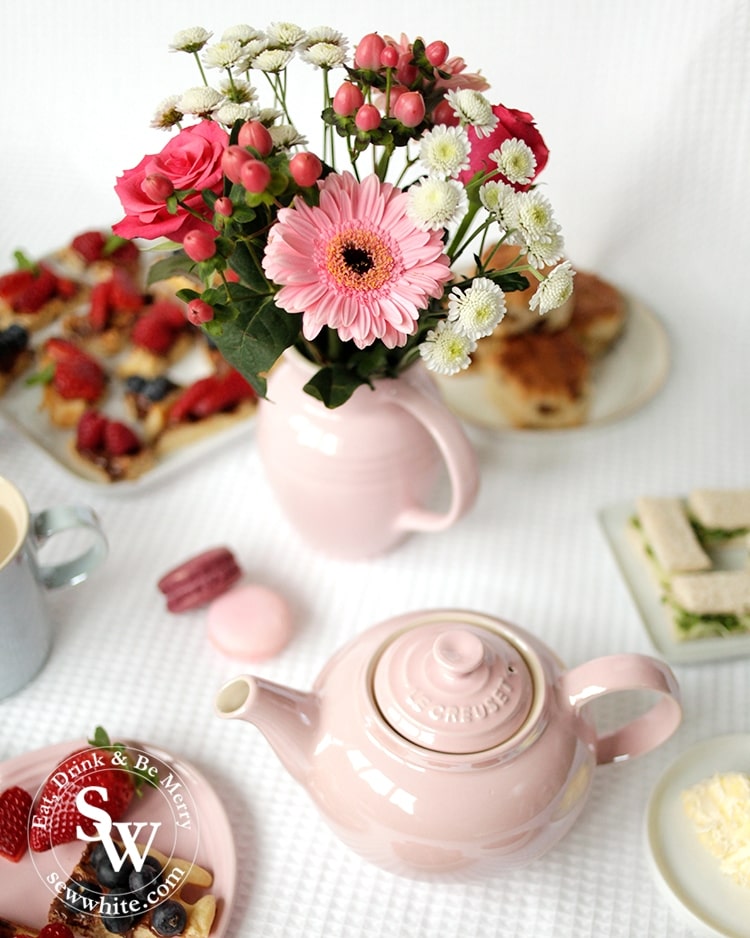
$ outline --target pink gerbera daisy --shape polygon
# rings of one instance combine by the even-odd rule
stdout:
[[[292,207],[280,210],[269,237],[262,265],[268,277],[281,288],[274,301],[289,313],[303,313],[303,335],[312,341],[326,325],[344,340],[351,340],[361,349],[380,339],[387,348],[401,347],[416,330],[420,311],[425,308],[430,297],[439,298],[451,274],[440,231],[420,231],[406,214],[409,202],[407,194],[372,175],[359,182],[349,173],[328,175],[320,184],[320,206],[310,206],[298,198]]]

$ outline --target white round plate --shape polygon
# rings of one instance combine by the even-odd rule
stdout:
[[[665,328],[656,315],[639,301],[627,295],[628,317],[624,332],[612,349],[594,366],[592,398],[588,422],[579,427],[552,429],[521,429],[512,427],[503,414],[487,395],[484,376],[474,369],[448,377],[437,376],[440,389],[447,404],[457,415],[469,423],[492,430],[533,435],[566,432],[602,425],[621,419],[638,410],[656,395],[665,382],[670,366],[669,342]]]
[[[691,821],[685,813],[681,801],[681,791],[718,773],[735,772],[750,773],[750,734],[735,734],[708,739],[695,745],[682,754],[662,776],[651,796],[647,811],[647,837],[652,859],[660,880],[683,915],[693,925],[699,924],[712,933],[727,938],[747,938],[750,934],[750,890],[737,884],[719,871],[719,862],[700,842]]]

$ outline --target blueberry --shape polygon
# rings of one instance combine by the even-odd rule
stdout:
[[[0,344],[9,349],[15,351],[20,351],[26,348],[29,342],[29,332],[22,326],[18,324],[11,324],[6,330],[0,330]]]
[[[119,886],[111,889],[102,899],[100,907],[100,915],[102,923],[107,930],[115,934],[126,934],[145,914],[146,908],[137,901],[127,887]]]
[[[185,909],[179,902],[172,900],[167,900],[155,908],[152,914],[152,928],[160,936],[174,936],[182,933],[187,923],[187,914]]]
[[[143,390],[147,383],[146,379],[139,375],[129,375],[125,380],[125,384],[127,391],[135,394],[139,394],[143,392]]]
[[[147,856],[144,860],[141,870],[134,869],[130,872],[128,883],[130,890],[139,898],[146,901],[151,890],[159,886],[163,881],[162,870],[161,866],[157,860],[151,856]]]
[[[163,399],[176,385],[170,379],[162,375],[146,382],[143,392],[148,399],[155,402]]]
[[[91,854],[90,860],[100,884],[108,888],[126,884],[133,867],[129,858],[125,859],[119,870],[115,870],[105,849],[103,843],[99,842]]]
[[[113,916],[101,914],[101,923],[109,932],[122,935],[127,933],[135,924],[135,920],[133,916],[125,915],[120,916],[114,915]]]

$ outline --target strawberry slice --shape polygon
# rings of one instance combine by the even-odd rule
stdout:
[[[84,262],[88,264],[101,259],[106,240],[104,233],[97,231],[86,231],[74,237],[71,243],[71,248],[81,257]]]
[[[110,420],[105,424],[103,435],[103,444],[106,451],[109,455],[118,456],[137,453],[141,450],[141,442],[132,429],[120,421]]]
[[[184,422],[192,417],[194,408],[203,397],[218,386],[218,379],[216,375],[212,375],[196,381],[184,390],[174,402],[169,412],[168,420],[170,424]]]
[[[218,377],[216,384],[199,400],[195,404],[192,409],[192,416],[196,419],[201,419],[221,411],[230,410],[243,400],[256,398],[255,391],[242,375],[235,370],[231,370]]]
[[[94,360],[90,358],[83,358],[75,360],[66,360],[58,361],[55,367],[52,383],[60,396],[68,400],[77,399],[82,399],[90,403],[94,403],[99,400],[103,393],[106,385],[106,375],[101,366]]]
[[[144,306],[144,296],[133,278],[125,269],[115,269],[109,282],[110,302],[115,309],[136,312]]]
[[[98,450],[103,445],[105,428],[107,423],[107,418],[97,410],[90,409],[83,413],[79,421],[76,431],[76,448],[82,452]]]
[[[33,282],[34,274],[30,268],[22,268],[17,270],[6,273],[0,277],[0,296],[8,303],[12,302],[15,295],[25,289]]]
[[[85,351],[79,346],[70,340],[55,336],[52,336],[44,343],[43,350],[44,357],[54,362],[59,362],[65,360],[77,360],[88,357]]]
[[[26,286],[15,292],[10,301],[11,308],[17,313],[36,313],[49,300],[57,294],[57,279],[52,271],[44,265],[39,265],[36,274]]]
[[[100,281],[94,285],[91,291],[90,302],[88,317],[91,326],[95,331],[100,332],[106,329],[110,323],[111,315],[111,296],[110,283],[107,281]]]
[[[0,854],[13,862],[19,862],[27,848],[27,828],[32,805],[32,796],[20,786],[13,786],[0,793]]]
[[[46,780],[31,812],[29,843],[33,851],[40,852],[76,840],[78,825],[89,837],[96,833],[92,819],[82,815],[76,805],[76,797],[84,788],[102,788],[106,793],[106,799],[97,791],[88,791],[85,797],[88,804],[105,810],[114,823],[122,818],[130,804],[137,788],[138,776],[128,764],[125,749],[121,744],[111,743],[106,733],[101,727],[97,727],[90,749],[82,749],[72,753],[57,766]]]

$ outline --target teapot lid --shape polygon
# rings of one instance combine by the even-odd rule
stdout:
[[[498,632],[467,622],[441,620],[411,628],[397,635],[384,650],[374,669],[373,688],[375,700],[385,720],[400,735],[424,748],[443,753],[466,754],[479,752],[506,742],[520,729],[530,712],[534,698],[534,681],[525,659],[517,646]]]

